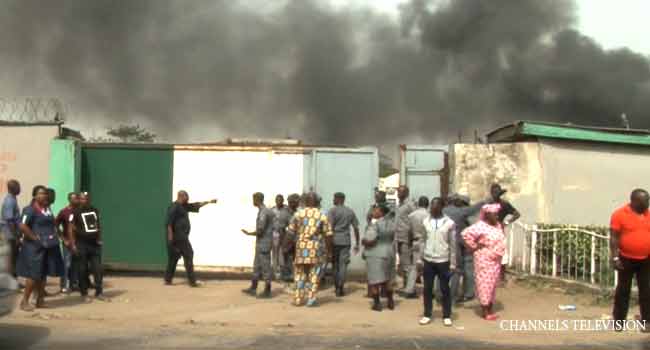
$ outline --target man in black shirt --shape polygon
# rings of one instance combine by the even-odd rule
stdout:
[[[507,191],[498,184],[494,183],[490,188],[491,202],[500,204],[500,209],[497,215],[498,221],[502,226],[505,234],[506,227],[520,218],[520,214],[516,208],[506,200],[505,201],[502,197]],[[508,257],[508,250],[502,259],[501,279],[502,283],[506,281],[506,277],[505,273]]]
[[[103,286],[102,282],[103,274],[101,262],[102,246],[101,229],[98,210],[91,205],[90,196],[87,192],[83,192],[79,197],[79,206],[73,210],[72,224],[67,226],[70,231],[69,237],[71,238],[72,252],[76,256],[75,263],[78,263],[77,270],[80,276],[79,283],[79,287],[81,295],[87,303],[93,301],[88,297],[89,281],[87,277],[90,272],[93,276],[95,287],[95,299],[102,301],[111,301],[103,295]]]
[[[165,278],[165,285],[171,285],[179,258],[183,257],[184,264],[190,286],[193,287],[198,287],[199,285],[194,274],[193,257],[193,250],[189,238],[191,227],[188,212],[198,212],[200,208],[208,204],[217,203],[216,199],[209,201],[194,203],[189,203],[189,196],[186,191],[180,190],[177,195],[177,200],[169,207],[167,215],[167,232],[168,254],[168,263]]]

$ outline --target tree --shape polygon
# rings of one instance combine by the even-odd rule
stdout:
[[[110,137],[106,138],[99,138],[92,141],[98,142],[131,142],[150,143],[155,141],[156,135],[141,127],[138,124],[134,125],[124,125],[120,124],[118,127],[108,128],[106,134]]]

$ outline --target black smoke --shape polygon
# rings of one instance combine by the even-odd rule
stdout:
[[[141,122],[171,142],[187,142],[235,137],[294,137],[316,143],[393,144],[400,142],[448,142],[462,131],[467,139],[474,129],[486,130],[516,119],[533,119],[594,125],[621,126],[619,115],[626,112],[633,127],[650,127],[650,70],[648,58],[627,49],[608,51],[573,29],[576,9],[570,0],[501,0],[409,1],[400,6],[400,21],[360,8],[332,8],[323,1],[199,1],[148,0],[128,1],[101,0],[53,1],[17,0],[3,2],[4,10],[0,17],[0,69],[3,74],[0,96],[55,96],[71,103],[70,123],[92,129],[130,121]]]

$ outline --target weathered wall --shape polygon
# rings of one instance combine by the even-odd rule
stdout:
[[[489,194],[489,188],[492,183],[499,183],[508,191],[504,198],[508,199],[522,214],[522,220],[526,222],[537,222],[542,215],[544,199],[541,189],[543,184],[542,170],[539,155],[539,145],[535,143],[514,143],[510,144],[492,144],[488,145],[476,144],[457,144],[453,146],[451,160],[452,183],[451,187],[453,192],[469,195],[473,202],[487,198]]]
[[[58,125],[48,125],[46,126],[0,126],[0,196],[4,197],[6,190],[6,182],[10,179],[16,179],[21,183],[23,191],[19,197],[19,205],[23,206],[31,200],[31,191],[34,185],[48,185],[48,170],[50,155],[50,141],[58,135],[59,129]]]
[[[542,190],[543,186],[542,168],[539,156],[540,146],[536,143],[514,143],[510,144],[492,144],[488,145],[466,144],[460,144],[454,145],[451,158],[453,179],[453,191],[469,195],[474,202],[488,198],[490,185],[497,182],[508,191],[504,198],[510,201],[522,215],[521,222],[528,223],[538,222],[543,215],[545,196]],[[515,262],[522,258],[524,243],[521,236],[508,235],[508,241],[510,261]]]
[[[648,174],[650,167],[650,149],[644,147],[560,141],[544,141],[539,144],[543,168],[545,203],[545,214],[540,218],[542,222],[587,225],[607,225],[613,210],[627,202],[631,191],[636,188],[650,189],[650,178]]]

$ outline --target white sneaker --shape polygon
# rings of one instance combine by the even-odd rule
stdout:
[[[449,318],[445,318],[443,321],[444,326],[449,327],[451,327],[453,324],[451,319]]]
[[[427,325],[431,323],[431,319],[427,317],[423,317],[419,322],[420,325]]]

